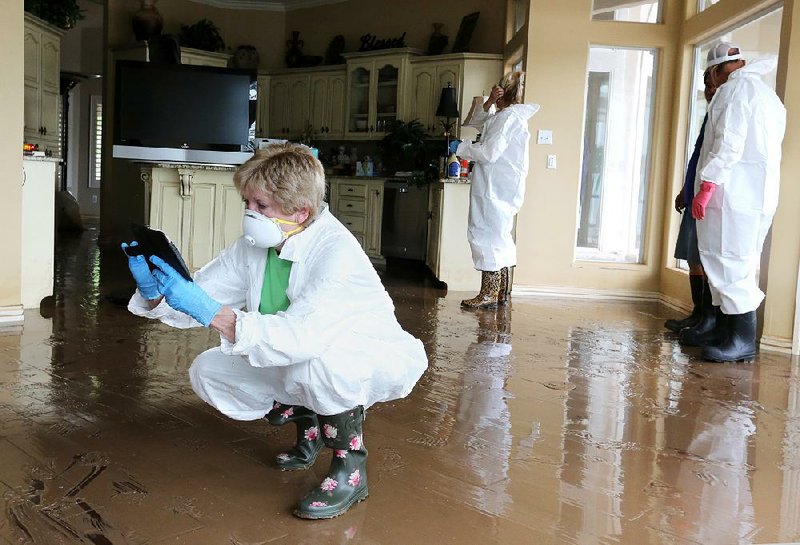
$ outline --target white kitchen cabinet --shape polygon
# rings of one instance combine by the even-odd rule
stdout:
[[[345,112],[346,76],[342,73],[329,74],[323,73],[310,75],[310,124],[316,139],[338,139],[343,137],[345,130]]]
[[[385,259],[381,254],[381,228],[383,208],[384,184],[385,180],[381,178],[330,178],[330,208],[333,214],[351,231],[373,263],[377,266],[385,266]]]
[[[456,88],[457,101],[461,120],[465,117],[471,106],[473,97],[488,94],[492,86],[497,83],[502,75],[502,55],[467,53],[458,53],[446,55],[427,57],[415,57],[410,59],[410,76],[407,90],[404,95],[406,103],[406,120],[417,119],[430,136],[442,137],[444,133],[443,124],[444,118],[440,118],[435,115],[442,91],[449,83]],[[471,128],[462,129],[458,120],[450,120],[455,122],[451,137],[460,138],[464,135],[473,139],[477,131]]]
[[[265,74],[259,74],[257,78],[257,102],[256,133],[256,137],[265,137],[269,134],[270,104],[270,77]]]
[[[307,129],[310,122],[309,113],[309,89],[310,81],[308,75],[272,76],[269,87],[269,136],[273,138],[295,138],[301,135]]]
[[[351,53],[343,55],[347,58],[347,117],[346,136],[350,139],[382,139],[386,131],[394,120],[404,119],[406,103],[404,97],[409,68],[409,58],[418,52],[409,49],[397,50],[389,50],[375,52]]]
[[[190,270],[195,271],[207,263],[242,234],[241,226],[244,204],[233,183],[233,168],[219,167],[208,168],[196,165],[181,165],[141,166],[141,178],[145,185],[146,205],[148,222],[151,227],[163,230],[180,251]]]
[[[24,40],[24,142],[39,144],[41,150],[48,150],[57,156],[59,151],[60,128],[59,124],[60,98],[60,55],[62,31],[51,25],[25,12]]]
[[[440,181],[429,185],[429,218],[426,263],[436,278],[447,284],[448,290],[461,291],[474,291],[480,288],[481,274],[474,267],[467,236],[470,184],[445,181]]]
[[[53,294],[54,267],[55,217],[55,175],[58,159],[44,158],[23,158],[22,204],[21,213],[22,220],[21,269],[21,301],[24,308],[38,308],[42,299]]]

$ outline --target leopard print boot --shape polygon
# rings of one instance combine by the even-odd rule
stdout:
[[[475,297],[471,299],[462,300],[461,306],[465,308],[496,308],[498,304],[501,280],[502,275],[501,271],[482,271],[481,288],[479,294]]]

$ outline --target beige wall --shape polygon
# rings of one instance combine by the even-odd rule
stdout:
[[[0,22],[0,33],[3,37],[3,46],[0,50],[0,64],[3,68],[3,79],[0,85],[0,117],[3,121],[3,129],[0,133],[0,186],[2,190],[2,199],[0,199],[0,216],[3,228],[0,232],[0,263],[4,263],[0,270],[0,312],[6,307],[14,307],[21,304],[21,243],[22,163],[21,144],[23,140],[23,2],[6,2]]]
[[[474,11],[480,11],[480,15],[470,43],[471,52],[501,53],[503,49],[505,26],[505,0],[472,0],[436,2],[425,0],[411,0],[384,2],[372,0],[351,0],[347,2],[287,12],[286,17],[287,39],[293,30],[300,31],[300,37],[304,42],[304,54],[324,56],[331,39],[339,33],[345,36],[345,51],[357,51],[361,44],[360,37],[368,33],[380,38],[396,38],[406,32],[405,41],[407,46],[426,50],[429,38],[433,30],[432,23],[437,22],[443,23],[442,33],[450,37],[446,53],[452,48],[462,17]]]
[[[573,0],[569,2],[531,2],[528,33],[526,101],[542,104],[542,109],[531,121],[532,141],[527,196],[517,222],[518,264],[515,274],[515,284],[527,287],[565,287],[596,290],[658,291],[662,261],[664,206],[672,174],[671,161],[673,90],[678,40],[683,12],[678,2],[667,2],[664,25],[656,25],[591,21],[591,0]],[[651,169],[643,264],[605,264],[574,261],[578,197],[580,184],[587,58],[590,44],[658,48],[657,82]],[[537,129],[553,129],[553,146],[542,146],[534,144]],[[545,169],[547,154],[557,154],[558,170]]]

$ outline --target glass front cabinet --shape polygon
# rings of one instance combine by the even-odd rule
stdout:
[[[403,119],[403,108],[402,91],[408,66],[408,55],[400,56],[394,55],[369,59],[348,59],[348,101],[346,134],[347,138],[381,139],[393,120]]]

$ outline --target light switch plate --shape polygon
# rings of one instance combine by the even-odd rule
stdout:
[[[556,169],[557,167],[557,163],[556,156],[557,155],[551,154],[547,156],[547,168],[550,169]]]
[[[537,143],[542,144],[552,145],[553,141],[553,134],[552,130],[538,130]]]

